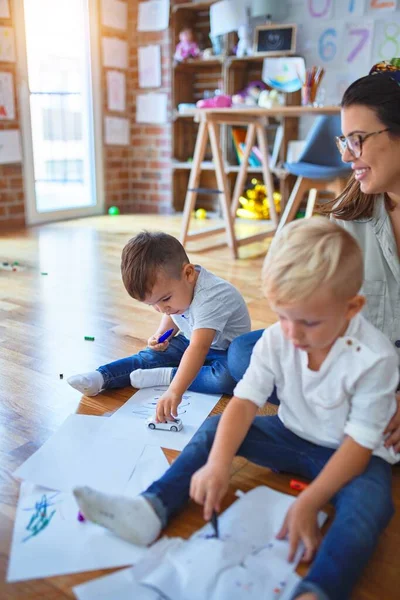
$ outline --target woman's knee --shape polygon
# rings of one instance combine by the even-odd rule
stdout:
[[[237,382],[241,380],[250,362],[251,354],[255,344],[260,338],[264,330],[256,330],[242,335],[234,339],[231,343],[228,350],[228,365],[229,371],[235,381]]]

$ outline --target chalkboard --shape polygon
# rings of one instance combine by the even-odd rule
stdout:
[[[272,56],[285,56],[296,53],[296,25],[281,25],[263,25],[256,28],[255,33],[254,53],[259,55]]]

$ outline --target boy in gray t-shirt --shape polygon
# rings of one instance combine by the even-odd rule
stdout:
[[[152,306],[163,315],[158,330],[148,339],[148,347],[137,354],[102,366],[95,371],[70,377],[67,382],[86,396],[93,396],[106,389],[119,388],[131,385],[136,388],[169,385],[168,389],[161,397],[157,405],[157,419],[162,420],[176,415],[183,393],[187,390],[211,394],[232,394],[235,383],[228,370],[227,361],[227,349],[234,338],[250,331],[251,322],[244,299],[234,286],[201,267],[190,263],[183,246],[173,237],[165,233],[142,232],[130,240],[123,250],[121,268],[124,285],[131,297]],[[171,333],[165,341],[159,341],[167,332]]]

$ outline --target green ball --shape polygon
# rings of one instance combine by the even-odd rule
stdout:
[[[120,209],[116,206],[111,206],[108,210],[108,214],[114,216],[119,215],[120,213]]]

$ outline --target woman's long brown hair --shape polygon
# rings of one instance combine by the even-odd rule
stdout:
[[[342,109],[355,104],[365,106],[373,110],[385,128],[389,128],[389,135],[398,139],[400,145],[400,86],[395,80],[391,79],[389,73],[379,73],[364,77],[351,84],[344,94],[341,104]],[[367,219],[372,217],[376,200],[382,194],[365,194],[360,190],[360,186],[353,173],[346,187],[340,196],[331,201],[318,206],[318,212],[331,215],[336,218],[344,220]],[[385,194],[385,202],[388,210],[392,210],[395,206]]]

